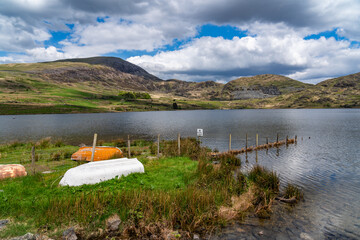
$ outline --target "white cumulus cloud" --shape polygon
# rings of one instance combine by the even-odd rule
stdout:
[[[358,69],[360,62],[360,49],[350,49],[350,41],[337,41],[333,38],[324,38],[308,40],[304,40],[302,35],[295,31],[287,29],[286,34],[281,32],[281,29],[262,32],[260,30],[256,36],[250,36],[242,38],[235,37],[230,40],[224,39],[220,37],[215,38],[211,37],[203,37],[192,41],[182,48],[176,51],[167,51],[161,52],[153,56],[146,55],[142,56],[132,57],[126,60],[143,67],[149,71],[160,76],[171,78],[171,74],[177,74],[188,75],[187,79],[191,79],[192,75],[196,80],[199,75],[206,75],[223,76],[223,80],[229,77],[252,75],[264,73],[284,74],[299,80],[315,81],[322,76],[330,77],[340,75]]]

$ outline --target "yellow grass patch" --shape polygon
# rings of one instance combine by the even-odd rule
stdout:
[[[219,210],[219,216],[227,220],[231,220],[236,219],[239,215],[239,214],[243,213],[247,211],[253,206],[252,201],[254,197],[255,191],[254,187],[252,186],[250,187],[249,187],[248,191],[239,196],[234,196],[231,198],[232,204],[230,207],[222,206]]]

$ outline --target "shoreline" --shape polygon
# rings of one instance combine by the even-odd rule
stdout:
[[[79,114],[102,113],[113,113],[136,112],[147,112],[170,111],[184,111],[207,110],[260,110],[293,109],[360,109],[360,107],[306,107],[288,108],[290,107],[278,108],[253,108],[249,107],[245,108],[199,108],[199,107],[179,109],[174,109],[170,108],[166,109],[144,109],[140,110],[120,111],[111,110],[99,108],[88,108],[80,106],[72,105],[38,105],[19,105],[3,103],[0,103],[0,110],[0,116],[17,115],[30,115],[53,114]],[[12,109],[7,111],[1,108],[3,106],[4,106],[5,105]],[[30,109],[20,109],[26,106],[30,106]],[[31,107],[35,107],[35,110],[31,112],[31,108]],[[80,109],[82,110],[75,110]]]

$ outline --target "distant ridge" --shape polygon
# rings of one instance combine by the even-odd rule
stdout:
[[[336,78],[326,80],[321,82],[316,85],[320,86],[327,87],[348,88],[354,88],[360,90],[360,73],[356,73],[344,76],[343,76]]]
[[[224,85],[222,92],[222,98],[227,99],[233,100],[240,99],[265,98],[273,97],[279,95],[288,93],[297,92],[301,91],[313,85],[307,84],[301,82],[281,75],[267,74],[263,74],[250,77],[242,77],[231,81]]]
[[[172,110],[174,105],[179,109],[232,109],[255,108],[356,108],[360,107],[360,73],[356,73],[323,81],[316,85],[308,84],[280,75],[265,74],[248,77],[242,77],[223,84],[212,81],[196,82],[191,82],[174,79],[162,80],[136,65],[115,57],[93,57],[89,58],[64,59],[56,61],[39,63],[22,63],[0,64],[0,114],[90,112],[148,111],[167,110]],[[146,94],[147,98],[137,98]],[[131,99],[123,98],[132,95]]]

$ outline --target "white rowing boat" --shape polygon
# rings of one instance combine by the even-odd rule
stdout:
[[[126,158],[119,158],[121,159],[116,159],[104,161],[91,162],[69,169],[65,174],[61,180],[60,183],[61,186],[78,186],[86,184],[95,184],[104,181],[112,179],[116,177],[126,176],[132,173],[144,173],[144,165],[135,158],[130,159]]]

